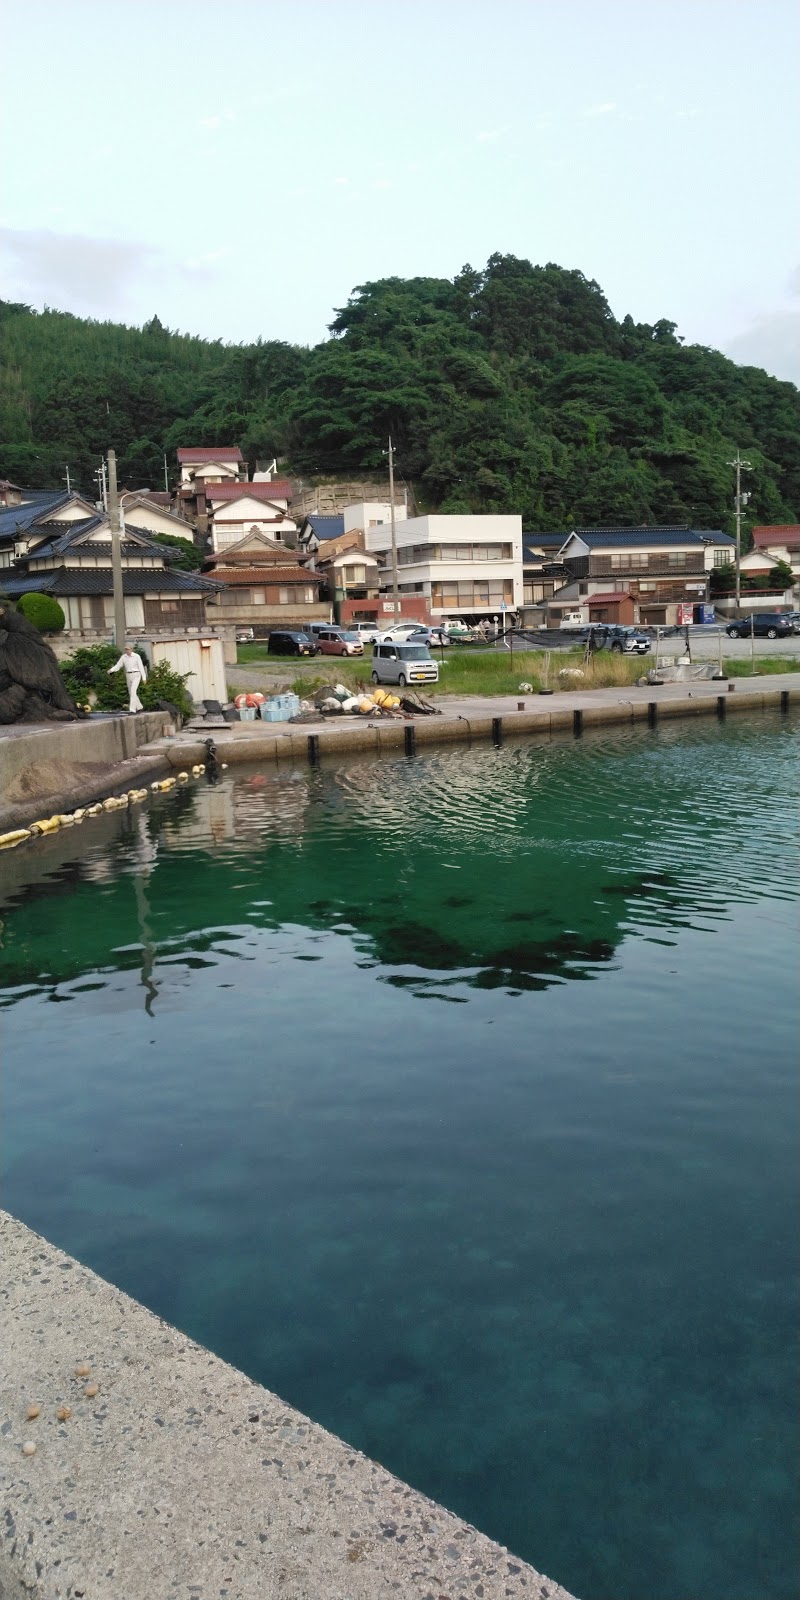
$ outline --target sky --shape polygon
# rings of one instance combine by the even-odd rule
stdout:
[[[498,252],[579,269],[600,283],[616,316],[675,321],[683,336],[800,383],[800,95],[800,9],[795,0],[405,0],[212,0],[5,0],[0,144],[0,296],[136,325],[156,314],[167,326],[229,342],[268,338],[315,344],[355,286],[387,276],[452,276]]]

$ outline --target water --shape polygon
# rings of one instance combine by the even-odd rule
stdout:
[[[794,1501],[796,1019],[793,1006],[797,897],[797,722],[768,715],[711,725],[439,752],[419,758],[248,773],[160,800],[133,818],[114,814],[1,860],[5,1205],[13,1212],[298,1406],[590,1600],[778,1600],[798,1592],[791,1524]]]

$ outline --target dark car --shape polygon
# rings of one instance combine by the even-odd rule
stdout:
[[[726,629],[727,636],[734,638],[765,637],[771,639],[790,636],[795,632],[791,617],[781,613],[755,613],[751,617],[739,619],[730,623]]]
[[[268,653],[280,655],[302,655],[315,656],[318,652],[317,646],[307,634],[301,631],[272,631],[269,636]]]
[[[582,629],[579,636],[582,642],[590,641],[593,649],[609,649],[616,653],[647,654],[652,648],[652,641],[646,633],[635,627],[616,624],[596,623]]]

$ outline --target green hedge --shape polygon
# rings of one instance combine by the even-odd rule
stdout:
[[[65,625],[65,615],[59,603],[49,595],[37,592],[30,592],[21,596],[17,603],[17,610],[25,616],[39,631],[52,633],[62,631]]]
[[[112,643],[81,647],[60,663],[61,674],[68,692],[74,699],[83,703],[93,698],[96,710],[107,711],[125,709],[128,703],[128,693],[124,670],[110,675],[109,670],[119,660],[120,652]],[[145,709],[158,709],[163,702],[173,707],[182,717],[191,715],[193,706],[184,678],[163,661],[151,666],[144,648],[135,645],[148,670],[148,681],[139,687],[139,696]]]

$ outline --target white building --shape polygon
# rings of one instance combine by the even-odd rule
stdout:
[[[443,515],[439,513],[396,522],[399,588],[401,597],[422,597],[433,617],[481,618],[519,610],[523,601],[521,516],[517,515]],[[391,539],[389,523],[376,520],[365,528],[366,549],[382,557],[381,593],[389,594],[392,588]]]
[[[346,533],[354,530],[366,532],[377,527],[388,526],[391,521],[391,502],[384,502],[371,501],[352,504],[343,509],[343,531]],[[397,522],[407,519],[407,503],[405,499],[399,503],[395,499],[395,517]]]

